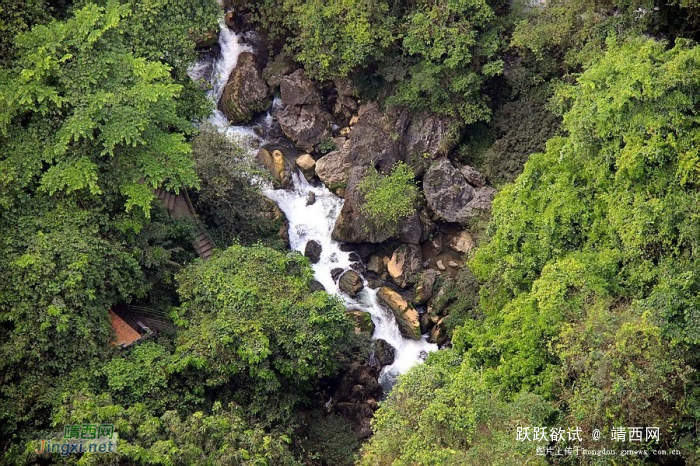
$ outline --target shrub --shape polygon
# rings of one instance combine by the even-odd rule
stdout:
[[[365,203],[360,206],[360,212],[367,217],[372,227],[380,229],[388,229],[397,230],[400,220],[409,216],[415,211],[415,204],[419,197],[418,189],[414,181],[414,176],[410,167],[401,161],[394,165],[390,174],[382,176],[373,166],[369,171],[365,179],[360,182],[358,188],[365,199]]]
[[[277,235],[282,221],[281,217],[276,218],[274,205],[263,196],[259,188],[250,183],[250,179],[266,176],[250,159],[243,149],[211,127],[205,126],[192,142],[193,155],[196,163],[195,169],[201,181],[200,189],[193,197],[196,210],[203,218],[215,240],[222,246],[228,246],[237,241],[246,245],[253,244],[260,240],[272,247],[284,247]]]

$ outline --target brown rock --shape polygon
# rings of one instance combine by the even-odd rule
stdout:
[[[347,294],[351,297],[353,297],[362,290],[364,286],[362,279],[358,273],[353,270],[348,270],[341,275],[339,279],[338,285],[340,290]]]
[[[455,251],[462,253],[466,253],[470,251],[476,247],[476,243],[471,234],[467,231],[461,231],[458,235],[454,236],[449,242],[449,247]]]
[[[431,330],[434,325],[430,318],[430,314],[428,312],[424,312],[420,317],[420,321],[421,331],[423,334],[427,333]]]
[[[422,269],[422,260],[420,248],[415,245],[403,245],[395,250],[387,266],[387,271],[397,285],[404,288],[415,281],[415,274],[419,273]]]
[[[448,340],[447,333],[445,328],[444,323],[445,318],[441,318],[429,332],[429,339],[440,346],[444,345]]]
[[[229,28],[234,29],[236,25],[235,23],[235,19],[236,15],[234,11],[229,11],[224,15],[224,19],[225,23]]]
[[[258,162],[266,168],[272,175],[274,180],[276,181],[284,188],[291,186],[291,172],[281,151],[275,149],[271,154],[267,149],[263,148],[258,151],[257,158]]]
[[[206,49],[210,48],[218,42],[218,34],[213,31],[208,31],[201,36],[196,39],[195,44],[195,49]]]
[[[312,180],[315,174],[315,170],[316,162],[313,157],[309,154],[303,154],[297,158],[295,162],[296,166],[300,169],[304,176],[308,181]]]
[[[371,256],[368,262],[367,266],[367,270],[375,273],[380,274],[385,271],[386,267],[383,261],[383,258],[376,254]]]
[[[344,269],[339,267],[338,267],[331,269],[331,276],[334,282],[337,282],[341,274],[343,273]]]
[[[398,293],[385,286],[380,288],[377,294],[378,301],[393,312],[402,335],[415,340],[420,340],[421,336],[420,327],[420,322],[418,312]]]
[[[424,304],[433,296],[433,290],[438,274],[435,270],[430,269],[423,272],[420,277],[417,283],[414,301],[417,304]]]

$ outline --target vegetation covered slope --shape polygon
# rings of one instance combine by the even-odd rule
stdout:
[[[694,423],[696,414],[698,326],[700,319],[700,189],[698,105],[700,97],[700,46],[679,39],[670,50],[663,42],[638,38],[620,43],[610,39],[605,55],[582,73],[575,85],[560,87],[555,100],[561,105],[566,136],[549,139],[545,153],[532,155],[518,179],[500,192],[494,204],[491,241],[477,252],[469,265],[482,284],[478,309],[481,318],[467,319],[453,336],[454,348],[432,358],[403,378],[375,419],[375,436],[364,449],[363,464],[460,464],[521,462],[532,456],[536,443],[517,444],[513,426],[580,427],[587,433],[599,428],[603,434],[596,447],[621,447],[610,439],[612,426],[661,426],[664,446],[683,446],[686,457],[695,457]]]

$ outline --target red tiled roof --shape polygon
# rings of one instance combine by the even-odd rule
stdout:
[[[113,344],[116,345],[128,345],[140,339],[141,335],[132,327],[114,312],[109,309],[109,313],[111,320],[111,327],[115,330],[116,338]]]

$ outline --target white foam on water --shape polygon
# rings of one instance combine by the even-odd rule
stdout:
[[[437,350],[437,345],[428,343],[424,335],[420,341],[404,338],[401,334],[393,314],[381,306],[377,299],[377,291],[370,288],[363,278],[365,288],[353,298],[340,291],[337,284],[332,278],[331,271],[336,268],[350,269],[350,253],[340,249],[341,244],[332,239],[331,235],[344,201],[336,196],[325,187],[315,187],[309,184],[306,179],[297,172],[293,175],[294,183],[293,189],[267,189],[263,193],[276,203],[285,214],[289,222],[289,238],[291,248],[303,253],[308,241],[315,240],[321,245],[322,249],[319,261],[312,265],[316,278],[328,292],[339,295],[348,309],[358,309],[369,313],[375,326],[373,338],[386,340],[396,351],[395,362],[383,369],[379,379],[380,383],[388,388],[399,374],[403,373],[426,356],[428,352]],[[316,202],[311,205],[306,205],[309,192],[316,196]]]
[[[211,95],[216,103],[221,96],[223,89],[227,82],[231,72],[235,67],[237,63],[239,55],[243,52],[251,52],[253,48],[242,43],[240,36],[226,26],[221,19],[219,23],[220,28],[219,39],[219,43],[221,50],[221,54],[219,59],[215,61],[212,76],[212,86]]]
[[[386,340],[396,350],[394,363],[382,370],[378,381],[387,389],[391,387],[397,376],[424,359],[428,352],[438,350],[437,345],[428,342],[425,335],[418,341],[405,338],[401,335],[393,313],[383,308],[377,300],[377,292],[369,287],[364,279],[365,288],[353,298],[341,292],[330,274],[334,268],[351,269],[350,253],[342,250],[339,243],[332,239],[331,235],[336,221],[342,208],[344,200],[336,196],[324,186],[316,187],[308,183],[306,179],[298,172],[293,175],[293,188],[286,190],[265,186],[262,192],[284,212],[289,222],[289,240],[292,248],[303,253],[308,241],[315,240],[322,246],[320,260],[312,266],[317,280],[323,285],[327,292],[339,295],[348,309],[358,309],[369,313],[375,326],[373,338]],[[220,21],[221,31],[219,37],[221,57],[214,61],[210,81],[209,97],[217,104],[230,73],[235,67],[240,54],[245,51],[252,51],[250,47],[241,43],[240,38]],[[264,141],[248,126],[231,126],[222,111],[216,110],[209,120],[218,130],[237,142],[250,153],[251,158],[255,156],[255,149]],[[189,72],[191,78],[195,80],[205,79],[204,75],[209,68],[207,63],[201,63],[192,67]],[[311,205],[306,205],[309,193],[316,195],[316,202]],[[269,111],[265,118],[266,128],[272,123],[273,115]],[[281,100],[275,97],[272,107],[273,112],[281,106]]]

